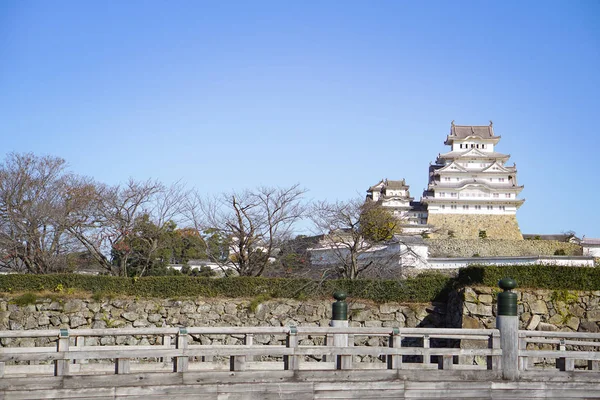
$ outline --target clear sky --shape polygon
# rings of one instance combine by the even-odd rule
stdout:
[[[428,164],[448,149],[443,144],[452,120],[461,125],[486,125],[493,119],[496,134],[503,136],[496,150],[511,154],[526,201],[517,214],[523,233],[558,233],[569,230],[590,237],[600,237],[599,127],[600,109],[600,1],[565,1],[241,1],[237,2],[169,1],[35,1],[7,0],[0,2],[0,144],[2,154],[13,151],[65,157],[73,171],[110,184],[127,180],[155,178],[167,183],[180,180],[208,194],[263,185],[284,186],[299,183],[309,190],[309,199],[343,200],[359,195],[382,178],[406,179],[416,200],[426,185]]]

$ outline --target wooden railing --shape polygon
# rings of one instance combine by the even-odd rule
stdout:
[[[0,347],[0,376],[73,375],[143,372],[177,372],[211,370],[243,371],[248,370],[407,369],[480,369],[499,370],[502,351],[499,347],[499,331],[495,329],[368,328],[341,327],[208,327],[99,329],[0,331],[0,339],[51,338],[53,347]],[[92,338],[130,336],[152,338],[156,345],[88,345]],[[201,337],[210,335],[222,335],[225,343],[227,339],[238,344],[201,345]],[[267,335],[275,338],[279,345],[256,344],[255,337]],[[488,361],[483,366],[471,362],[459,365],[459,361],[479,356]],[[475,341],[481,345],[471,349],[459,349],[460,340]]]
[[[544,331],[524,331],[519,331],[519,369],[525,371],[529,370],[555,368],[561,371],[566,371],[583,370],[600,371],[600,333],[568,332]]]

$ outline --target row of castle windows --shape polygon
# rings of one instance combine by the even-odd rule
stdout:
[[[490,193],[464,193],[462,197],[490,197]],[[451,192],[449,193],[450,197],[458,197],[458,194],[455,192]],[[499,193],[492,193],[492,197],[494,198],[498,198],[500,197]],[[447,192],[439,192],[440,197],[446,197]],[[505,198],[510,198],[512,197],[512,193],[505,193]]]
[[[480,144],[470,144],[470,148],[479,148],[485,149],[485,144],[481,144],[481,147],[480,146]],[[467,142],[465,145],[464,143],[464,148],[469,148],[469,144]],[[461,142],[460,146],[461,150],[463,148],[463,144]]]
[[[450,205],[450,209],[455,210],[457,209],[457,205]],[[469,210],[469,205],[463,205],[462,208],[464,210]],[[483,207],[479,205],[475,205],[474,208],[476,210],[481,210],[481,207]],[[505,210],[505,206],[498,206],[498,208],[496,209],[504,211]],[[493,210],[494,208],[494,206],[488,205],[487,208],[487,210]],[[446,207],[445,205],[441,205],[441,209],[445,209]]]
[[[498,182],[503,183],[506,181],[506,178],[496,178]],[[444,181],[447,182],[449,182],[453,179],[450,177],[444,177]],[[494,180],[494,178],[488,178],[490,182],[493,182]],[[455,178],[456,181],[460,181],[460,178],[458,177]],[[475,174],[474,176],[476,176]]]

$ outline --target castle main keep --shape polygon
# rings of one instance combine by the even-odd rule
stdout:
[[[464,126],[452,124],[444,144],[450,147],[450,151],[439,155],[429,168],[429,183],[420,201],[414,201],[404,180],[394,181],[385,179],[367,189],[367,199],[379,202],[385,207],[389,207],[400,220],[406,232],[427,232],[432,237],[479,238],[523,240],[516,217],[517,210],[523,203],[525,199],[517,199],[524,186],[518,184],[516,165],[507,166],[509,155],[497,152],[495,148],[501,137],[495,135],[492,122],[487,126]]]

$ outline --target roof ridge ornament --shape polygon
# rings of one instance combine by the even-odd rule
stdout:
[[[492,120],[488,121],[490,122],[490,125],[488,126],[493,127],[493,121]]]

